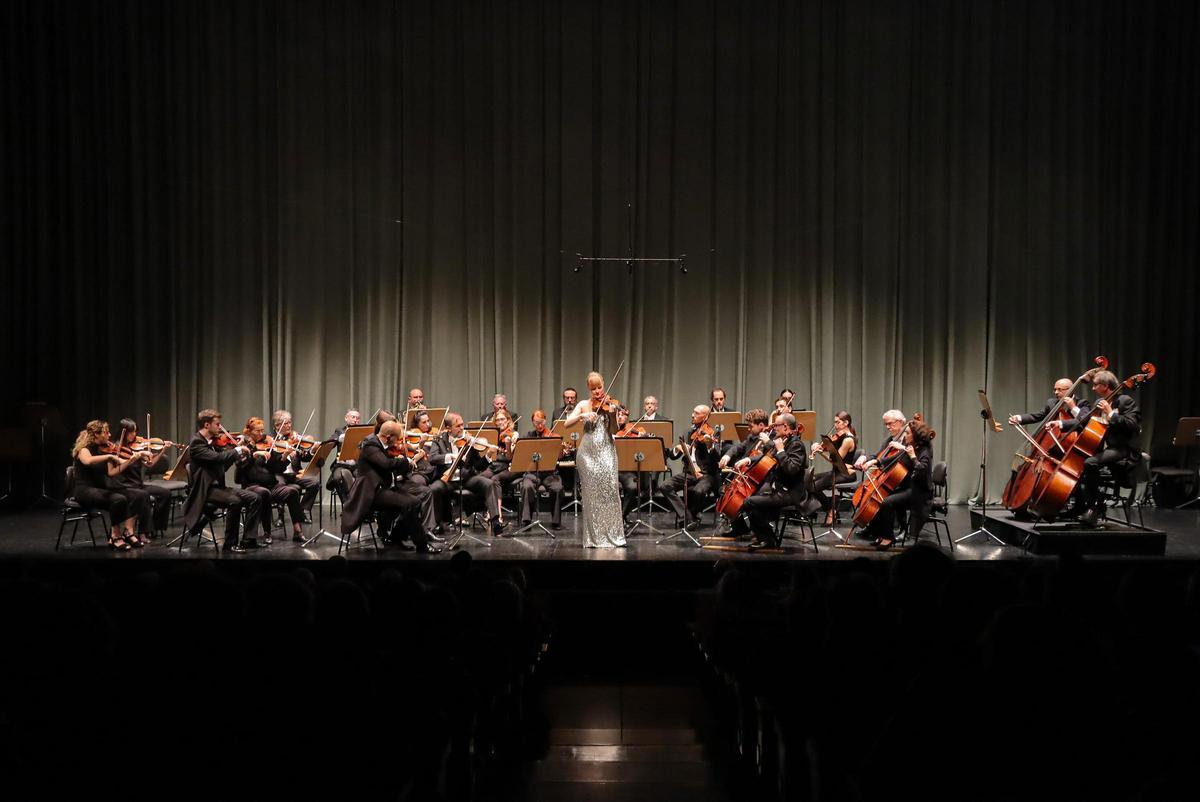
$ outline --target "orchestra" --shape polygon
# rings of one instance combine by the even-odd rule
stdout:
[[[795,391],[783,388],[770,411],[755,408],[745,414],[746,437],[726,445],[709,421],[712,413],[728,410],[725,388],[714,386],[707,403],[693,406],[690,426],[666,452],[681,468],[652,491],[685,529],[698,524],[701,512],[714,508],[729,521],[734,539],[749,536],[751,550],[779,545],[773,527],[783,506],[824,510],[826,526],[835,524],[836,488],[863,477],[854,496],[854,526],[851,531],[883,551],[893,546],[902,531],[915,538],[927,519],[932,496],[933,442],[937,434],[918,412],[911,421],[898,408],[883,412],[884,441],[875,452],[863,451],[849,411],[837,410],[828,431],[817,439],[804,434],[792,407]],[[328,439],[340,456],[329,465],[327,488],[342,499],[341,530],[346,535],[368,520],[376,521],[385,544],[436,554],[447,528],[469,525],[462,510],[452,515],[453,502],[467,493],[480,502],[492,537],[504,536],[502,499],[509,488],[519,488],[521,525],[526,528],[539,514],[537,496],[546,491],[551,528],[560,529],[567,488],[563,473],[572,467],[577,441],[550,428],[577,407],[578,391],[567,385],[552,416],[534,408],[526,438],[559,438],[553,470],[512,471],[513,451],[521,436],[505,393],[496,393],[478,431],[467,431],[462,414],[448,412],[440,429],[434,428],[421,388],[410,389],[405,404],[413,425],[407,431],[393,413],[379,408],[372,422],[376,432],[361,441],[354,455],[341,449],[348,428],[362,424],[361,411],[350,407]],[[1075,381],[1059,378],[1043,408],[1006,417],[1032,447],[1015,465],[1011,485],[1025,482],[1004,501],[1013,512],[1049,520],[1075,513],[1083,526],[1097,525],[1105,503],[1103,477],[1129,470],[1140,458],[1141,409],[1131,391],[1155,374],[1152,364],[1122,383],[1099,356],[1097,366]],[[271,544],[272,509],[287,509],[293,541],[302,542],[319,489],[320,470],[305,472],[320,441],[295,430],[291,412],[277,408],[268,419],[250,415],[238,435],[226,432],[218,409],[201,409],[185,455],[188,489],[183,505],[184,533],[193,534],[225,513],[224,551],[235,554]],[[89,421],[72,450],[75,499],[110,515],[109,545],[118,552],[138,548],[166,531],[171,509],[170,492],[145,480],[175,444],[140,436],[136,422],[125,417],[115,442],[107,422]],[[607,396],[601,402],[614,438],[652,436],[643,423],[664,421],[657,396],[646,395],[636,421],[626,406]],[[624,523],[639,500],[638,473],[624,470],[616,476]],[[809,470],[810,458],[829,462],[828,471]],[[236,485],[226,484],[225,473],[234,469]]]

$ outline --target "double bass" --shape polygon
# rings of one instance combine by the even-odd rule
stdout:
[[[1065,395],[1048,413],[1035,434],[1030,435],[1021,427],[1014,427],[1028,443],[1028,453],[1017,452],[1014,456],[1015,469],[1002,494],[1002,506],[1017,515],[1026,512],[1034,496],[1034,489],[1040,481],[1042,472],[1065,454],[1063,442],[1045,424],[1053,420],[1069,421],[1072,417],[1065,405],[1065,399],[1073,398],[1081,385],[1090,383],[1098,371],[1108,369],[1109,361],[1104,355],[1093,358],[1095,366],[1078,377]]]
[[[1099,405],[1095,404],[1088,412],[1086,417],[1074,431],[1063,435],[1063,455],[1057,459],[1046,459],[1034,485],[1032,498],[1028,510],[1043,520],[1051,521],[1062,511],[1082,476],[1085,461],[1101,449],[1109,424],[1098,419]],[[1113,403],[1119,394],[1134,389],[1156,376],[1156,368],[1151,362],[1141,364],[1141,372],[1127,378],[1107,399]]]

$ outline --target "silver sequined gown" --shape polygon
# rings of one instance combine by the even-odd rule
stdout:
[[[612,548],[626,545],[619,492],[617,452],[613,438],[609,433],[602,415],[594,423],[585,423],[583,436],[578,447],[576,463],[582,500],[582,515],[584,526],[582,536],[582,547]]]

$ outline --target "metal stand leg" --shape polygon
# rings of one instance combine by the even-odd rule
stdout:
[[[988,493],[986,481],[987,475],[987,445],[988,421],[986,412],[981,412],[983,430],[981,453],[980,474],[981,524],[979,528],[957,539],[954,543],[961,543],[981,534],[999,545],[1006,545],[1004,541],[986,528],[986,522],[988,502]]]
[[[627,538],[631,536],[640,526],[659,535],[663,534],[663,530],[658,529],[649,522],[641,518],[639,514],[626,533]],[[640,513],[641,507],[646,506],[641,501],[643,493],[643,487],[642,482],[644,473],[641,470],[642,459],[637,459],[638,471],[638,503],[634,509]],[[652,498],[650,503],[653,504]]]
[[[666,542],[682,535],[689,539],[697,548],[704,548],[699,541],[689,530],[687,526],[687,522],[689,510],[688,502],[689,488],[689,483],[685,475],[683,500],[684,512],[684,526],[679,530],[671,535],[660,539],[655,542],[656,545]]]

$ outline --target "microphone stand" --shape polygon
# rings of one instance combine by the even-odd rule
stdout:
[[[46,440],[45,435],[47,423],[47,419],[43,416],[40,420],[40,462],[41,484],[41,493],[38,499],[34,502],[34,506],[57,506],[59,502],[48,494],[47,490],[46,481],[47,462],[46,461]],[[11,468],[10,470],[10,486],[11,484]]]
[[[987,476],[987,452],[988,432],[994,425],[999,428],[995,422],[985,396],[981,392],[981,398],[983,405],[979,413],[982,420],[982,434],[980,476],[980,501],[981,523],[979,528],[957,539],[954,543],[961,543],[979,535],[983,535],[1001,545],[1006,545],[1004,541],[986,528],[988,501]]]

